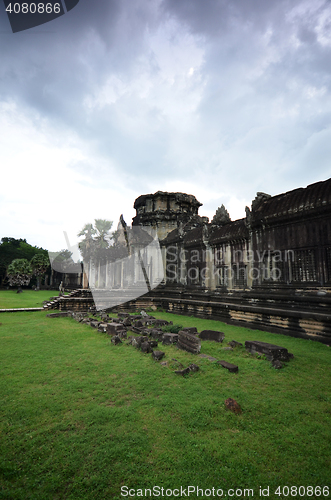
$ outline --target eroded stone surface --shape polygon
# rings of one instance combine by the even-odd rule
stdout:
[[[228,398],[225,402],[225,404],[226,408],[236,414],[241,414],[242,412],[242,410],[240,406],[237,402],[237,401],[231,398]]]
[[[116,335],[112,337],[111,342],[115,344],[116,345],[122,343],[122,342],[119,336]]]
[[[188,333],[185,331],[180,331],[178,334],[178,338],[177,347],[183,350],[185,350],[194,354],[198,354],[200,352],[201,348],[201,339],[192,334]]]
[[[112,322],[107,324],[107,333],[110,335],[116,335],[119,331],[123,331],[125,328],[122,323],[114,323]]]
[[[224,340],[225,335],[223,332],[210,330],[203,330],[199,335],[200,339],[204,340],[208,340],[212,341],[221,342]]]
[[[190,368],[188,367],[182,370],[176,370],[175,373],[179,375],[183,375],[182,376],[189,374],[187,373],[190,373]]]
[[[190,364],[188,368],[191,370],[189,371],[196,372],[200,370],[198,369],[200,369],[198,365],[191,363],[193,364]]]
[[[245,341],[245,348],[252,354],[260,353],[265,355],[269,361],[275,360],[277,359],[283,361],[289,361],[289,359],[293,358],[293,354],[289,353],[287,349],[283,347],[263,342],[259,341]]]
[[[166,354],[162,351],[153,351],[152,356],[153,359],[157,361],[160,361],[165,355]]]
[[[149,342],[147,341],[146,341],[141,344],[141,351],[145,353],[152,353],[153,351],[153,350]]]
[[[183,332],[191,334],[197,334],[198,332],[197,333],[197,328],[195,327],[186,327],[182,329]]]
[[[233,340],[229,342],[228,345],[233,348],[239,347],[243,347],[243,344],[234,340]]]
[[[230,363],[226,361],[222,360],[220,360],[216,362],[221,365],[224,368],[228,369],[229,372],[234,373],[238,372],[238,366]]]
[[[173,344],[178,342],[178,334],[168,333],[164,333],[162,337],[162,342],[164,345],[168,345]]]

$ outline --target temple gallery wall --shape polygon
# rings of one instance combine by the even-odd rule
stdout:
[[[135,276],[130,272],[130,279],[139,282],[145,277],[152,285],[144,295],[121,305],[121,308],[157,306],[176,313],[213,318],[240,325],[322,341],[327,343],[331,342],[331,179],[274,196],[258,192],[250,207],[246,207],[246,217],[232,222],[224,205],[217,209],[212,221],[198,214],[201,204],[192,194],[159,192],[140,196],[135,201],[136,215],[126,233],[127,242],[130,238],[144,263],[142,271]],[[155,267],[155,254],[148,255],[148,235],[158,234],[162,256],[161,262]],[[110,286],[117,289],[127,287],[125,273],[118,267],[117,272],[113,269]],[[106,259],[109,270],[121,253],[120,246],[126,243],[120,237],[117,250],[112,250]],[[95,286],[98,274],[98,263],[94,262],[87,280]],[[163,265],[164,278],[162,282],[154,271]],[[78,284],[83,284],[82,277],[70,278]],[[63,299],[61,308],[69,308],[70,304]],[[98,286],[103,287],[104,283],[100,279]]]

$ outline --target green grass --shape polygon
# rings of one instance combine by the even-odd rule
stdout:
[[[0,433],[0,498],[8,500],[106,499],[117,500],[121,498],[121,486],[146,489],[155,485],[171,489],[195,485],[201,488],[253,488],[255,497],[259,497],[259,487],[270,487],[270,498],[287,498],[271,493],[279,486],[330,486],[331,398],[330,371],[331,359],[330,348],[320,343],[236,327],[217,322],[162,313],[152,313],[157,317],[185,326],[197,326],[198,330],[207,329],[220,329],[225,332],[224,344],[203,341],[201,352],[237,364],[240,372],[233,375],[218,365],[170,346],[160,346],[171,365],[164,367],[145,354],[126,344],[113,345],[108,336],[69,318],[46,318],[46,312],[29,313],[4,313],[0,315]],[[242,348],[232,351],[222,351],[223,346],[232,339],[242,342],[246,340],[261,340],[285,346],[295,357],[281,370],[272,369],[268,361],[252,357]],[[186,366],[195,361],[201,370],[186,377],[174,375],[172,357]],[[244,412],[237,416],[225,410],[224,401],[229,397],[236,399]],[[302,495],[296,498],[316,498]]]
[[[53,296],[58,296],[59,292],[56,290],[41,290],[37,291],[28,289],[23,289],[22,293],[17,294],[17,288],[13,289],[5,290],[0,290],[0,309],[17,308],[24,308],[43,307],[43,301],[48,299]]]

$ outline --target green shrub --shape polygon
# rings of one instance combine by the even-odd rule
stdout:
[[[166,333],[173,333],[177,334],[179,331],[183,329],[183,326],[181,325],[176,324],[172,325],[167,325],[163,327],[162,326],[162,330]]]

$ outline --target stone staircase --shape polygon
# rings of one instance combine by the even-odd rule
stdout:
[[[82,296],[82,292],[85,290],[78,289],[71,292],[67,295],[63,296],[55,296],[51,297],[48,301],[44,301],[43,310],[58,309],[60,309],[60,304],[62,300],[63,303],[63,299],[74,298],[72,297]],[[89,292],[89,289],[85,291]]]

